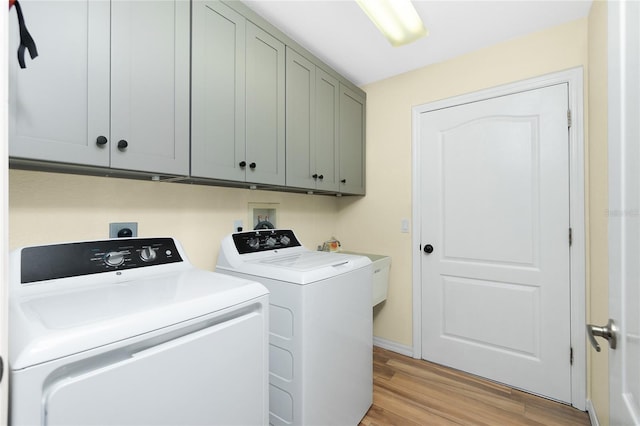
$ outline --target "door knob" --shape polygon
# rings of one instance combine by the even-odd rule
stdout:
[[[596,326],[589,324],[586,325],[588,335],[591,345],[595,348],[597,352],[600,352],[601,350],[600,346],[594,337],[601,337],[608,341],[611,349],[616,349],[617,345],[617,328],[613,320],[610,318],[606,326]]]
[[[432,245],[428,244],[424,246],[424,251],[426,254],[430,254],[432,253],[434,249]]]

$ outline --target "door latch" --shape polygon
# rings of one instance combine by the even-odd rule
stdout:
[[[616,349],[617,345],[617,328],[613,320],[610,318],[606,326],[598,326],[587,324],[587,332],[591,345],[595,348],[597,352],[600,352],[601,350],[600,346],[594,337],[601,337],[608,341],[611,349]]]

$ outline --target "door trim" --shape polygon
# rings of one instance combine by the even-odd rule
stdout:
[[[414,248],[412,256],[413,310],[413,357],[417,359],[422,358],[421,272],[420,249],[421,224],[418,219],[422,216],[420,201],[421,188],[420,149],[420,114],[436,110],[563,83],[568,83],[568,102],[572,116],[572,124],[569,130],[569,175],[570,188],[569,195],[570,221],[573,233],[570,254],[571,344],[574,360],[571,369],[571,404],[576,408],[584,411],[586,407],[586,336],[585,332],[586,316],[586,269],[585,184],[583,78],[583,67],[576,67],[571,69],[482,90],[475,92],[412,107],[412,211],[413,221],[412,244]]]

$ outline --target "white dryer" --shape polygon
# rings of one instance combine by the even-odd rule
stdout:
[[[196,269],[188,261],[179,243],[171,238],[133,238],[26,247],[12,252],[10,258],[10,425],[242,425],[267,424],[268,420],[268,308],[268,291],[259,283]]]
[[[291,230],[253,230],[232,234],[222,241],[216,271],[260,282],[270,290],[270,358],[269,362],[270,424],[275,425],[341,425],[357,425],[372,405],[372,264],[368,257],[313,251],[304,248]]]

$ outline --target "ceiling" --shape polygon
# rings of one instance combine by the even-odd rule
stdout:
[[[591,0],[504,0],[498,1],[412,0],[430,35],[411,44],[393,48],[353,0],[242,0],[245,4],[323,61],[357,85],[361,86],[431,64],[440,62],[493,44],[587,16],[591,5]]]

